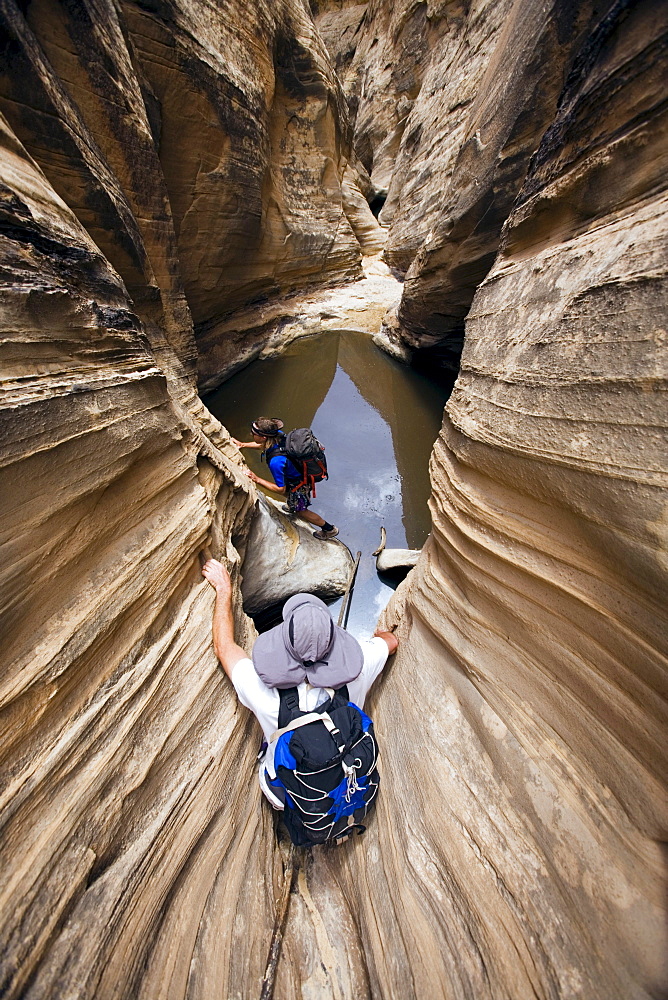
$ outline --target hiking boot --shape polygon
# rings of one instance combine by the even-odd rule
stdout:
[[[287,515],[294,516],[295,512],[290,510],[290,508],[285,504],[284,504],[280,506],[280,510]]]
[[[322,540],[326,540],[331,539],[338,535],[339,531],[338,527],[333,526],[331,530],[327,531],[323,529],[318,530],[313,533],[313,537]]]

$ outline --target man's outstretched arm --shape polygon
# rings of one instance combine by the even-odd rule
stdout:
[[[253,482],[275,493],[278,493],[282,495],[286,495],[286,487],[277,485],[259,477],[257,474],[250,470],[243,470]]]
[[[219,561],[212,558],[207,560],[202,569],[202,574],[214,588],[216,592],[216,600],[213,619],[213,643],[216,654],[227,676],[231,678],[233,668],[239,660],[246,658],[248,654],[234,641],[234,622],[232,610],[232,588],[231,581],[228,571]]]
[[[231,436],[230,435],[230,440],[239,448],[261,449],[265,446],[263,442],[247,441],[243,442]]]

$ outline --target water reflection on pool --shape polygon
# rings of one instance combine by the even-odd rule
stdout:
[[[279,358],[253,362],[205,399],[206,404],[237,439],[250,440],[250,421],[259,416],[277,416],[283,418],[287,430],[297,426],[311,426],[326,448],[330,479],[318,485],[312,508],[340,529],[339,539],[354,552],[362,552],[348,623],[349,630],[360,639],[370,634],[393,589],[390,583],[378,577],[372,552],[379,544],[381,524],[386,527],[388,547],[421,548],[431,527],[427,503],[430,492],[428,461],[432,446],[439,431],[448,390],[379,351],[367,335],[344,330],[297,341]],[[265,478],[271,478],[257,451],[247,450],[243,453],[250,467]]]

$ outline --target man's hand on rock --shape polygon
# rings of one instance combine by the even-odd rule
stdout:
[[[229,573],[225,566],[218,560],[211,558],[206,561],[202,569],[202,574],[218,593],[222,597],[231,596],[232,587]]]
[[[245,658],[248,654],[235,642],[234,631],[234,619],[232,605],[232,588],[230,575],[225,566],[218,560],[211,558],[205,562],[201,573],[214,588],[216,592],[216,597],[213,618],[213,643],[216,654],[227,676],[231,678],[234,667],[239,660]]]
[[[396,652],[399,642],[396,636],[391,631],[377,630],[373,635],[382,638],[386,642],[389,651],[387,655],[391,655]]]
[[[261,449],[264,447],[264,443],[261,441],[241,441],[230,435],[230,440],[236,447],[240,448]]]
[[[260,478],[258,477],[256,473],[249,469],[247,470],[243,470],[251,480],[252,482],[256,483],[260,482]]]

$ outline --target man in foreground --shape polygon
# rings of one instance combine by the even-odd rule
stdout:
[[[250,469],[247,474],[252,481],[275,493],[286,496],[286,512],[300,517],[319,528],[313,537],[323,540],[334,538],[340,530],[309,508],[311,503],[311,490],[308,484],[298,484],[289,480],[296,475],[297,483],[300,477],[298,472],[284,452],[285,444],[285,435],[283,431],[283,421],[278,418],[258,417],[251,426],[253,441],[243,442],[231,437],[232,442],[239,448],[261,449],[274,479],[273,483],[258,476]]]
[[[371,639],[361,643],[334,623],[322,601],[309,594],[298,594],[289,599],[283,610],[284,622],[258,637],[253,648],[252,658],[235,642],[232,607],[232,591],[229,573],[218,560],[208,559],[201,571],[216,592],[213,626],[214,649],[223,669],[232,682],[240,702],[253,712],[261,726],[268,749],[259,769],[260,786],[274,808],[283,811],[285,802],[277,792],[274,755],[281,703],[280,689],[296,690],[300,712],[313,712],[331,698],[332,691],[346,686],[349,700],[362,710],[367,692],[384,667],[388,657],[396,651],[399,642],[391,632],[377,632]]]

